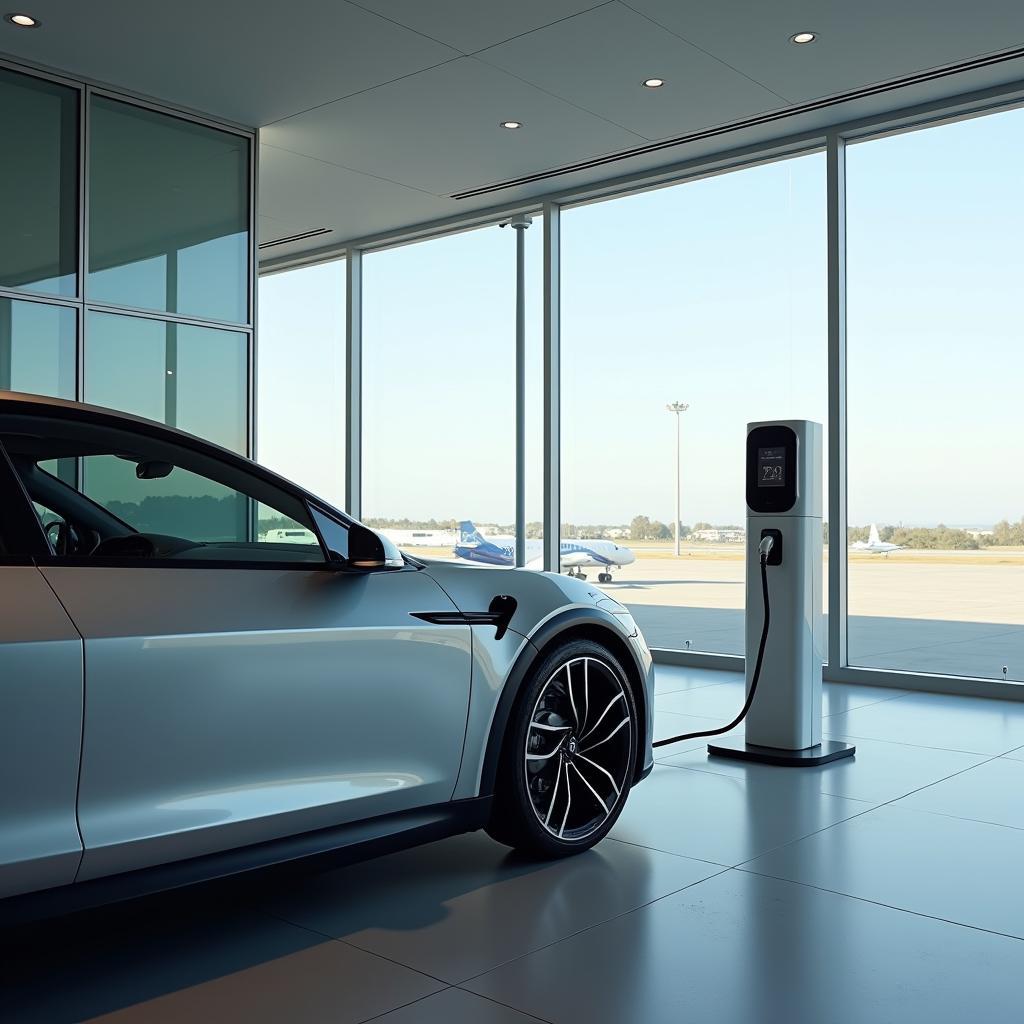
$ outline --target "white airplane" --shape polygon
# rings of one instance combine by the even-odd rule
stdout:
[[[614,566],[620,568],[635,561],[635,554],[629,548],[608,540],[582,540],[561,540],[560,545],[560,557],[562,568],[568,568],[568,575],[584,579],[583,567],[597,567],[601,569],[597,577],[599,583],[609,583],[613,581],[609,569]],[[490,565],[513,566],[515,558],[515,538],[508,536],[484,537],[470,520],[459,523],[460,537],[453,551],[458,558]],[[526,559],[528,568],[541,568],[543,540],[529,538],[526,542]]]
[[[863,552],[887,554],[892,551],[902,550],[904,548],[900,545],[881,541],[876,523],[871,525],[868,540],[855,542],[850,545],[850,550]]]

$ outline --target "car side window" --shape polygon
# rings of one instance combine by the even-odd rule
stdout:
[[[107,428],[93,431],[61,423],[52,438],[5,436],[5,444],[55,554],[98,563],[115,559],[173,562],[266,563],[325,563],[326,559],[305,502],[263,478],[188,448]],[[56,474],[53,456],[60,453],[63,466],[72,450],[76,472]]]

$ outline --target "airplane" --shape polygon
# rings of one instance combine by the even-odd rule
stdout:
[[[871,524],[868,541],[856,541],[850,545],[850,550],[863,552],[887,554],[892,551],[902,550],[903,546],[887,542],[881,541],[876,524]]]
[[[561,540],[560,545],[560,559],[562,567],[568,567],[568,575],[581,579],[587,579],[581,567],[597,567],[601,569],[597,577],[599,583],[612,583],[611,567],[620,567],[633,563],[636,557],[632,550],[609,540]],[[484,537],[470,520],[459,523],[460,537],[454,549],[455,556],[468,561],[501,566],[513,566],[515,559],[515,538],[508,536]],[[527,539],[526,544],[527,568],[540,568],[543,542],[539,539]]]

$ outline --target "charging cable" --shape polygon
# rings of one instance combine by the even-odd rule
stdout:
[[[651,745],[656,748],[685,740],[718,735],[728,732],[744,720],[752,704],[760,676],[770,624],[770,605],[767,572],[767,559],[774,545],[772,536],[764,536],[759,544],[759,556],[763,598],[764,621],[754,670],[751,680],[750,688],[745,701],[738,715],[726,725],[719,728],[688,733],[662,739]]]

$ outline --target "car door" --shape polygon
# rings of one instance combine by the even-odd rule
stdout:
[[[4,452],[0,448],[0,898],[73,882],[83,852],[76,819],[76,801],[82,721],[82,640],[62,606],[24,549],[40,542],[43,536]]]
[[[302,497],[264,473],[251,472],[163,438],[51,422],[47,435],[64,432],[64,453],[77,437],[82,451],[78,495],[140,530],[106,542],[92,554],[52,555],[40,568],[85,640],[85,719],[78,812],[85,848],[79,880],[183,858],[448,800],[458,777],[469,698],[471,642],[468,625],[431,625],[409,613],[455,607],[434,581],[412,567],[377,573],[348,572],[327,560]],[[281,531],[304,531],[307,543],[266,542],[259,539]],[[156,554],[139,554],[140,537],[157,538]],[[63,500],[50,481],[49,509]],[[105,524],[96,518],[91,524],[102,535]]]

